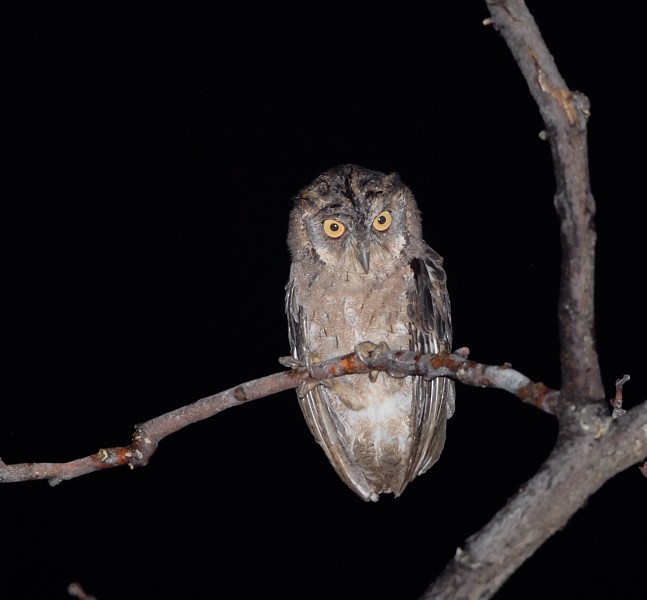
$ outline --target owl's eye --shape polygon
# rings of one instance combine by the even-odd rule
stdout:
[[[374,229],[381,232],[386,231],[390,226],[392,222],[392,217],[390,211],[383,211],[374,219],[373,224]]]
[[[323,228],[325,233],[330,237],[335,239],[341,237],[344,233],[346,228],[341,222],[331,219],[326,219],[323,224]]]

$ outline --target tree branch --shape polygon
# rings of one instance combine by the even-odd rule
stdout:
[[[490,22],[505,40],[525,79],[544,121],[552,153],[556,183],[555,206],[560,219],[562,261],[559,306],[558,311],[561,351],[562,379],[561,390],[565,407],[571,401],[584,398],[600,401],[605,397],[595,346],[594,327],[594,257],[596,236],[593,221],[595,206],[589,182],[586,124],[590,115],[588,98],[580,92],[570,91],[563,80],[534,20],[523,0],[485,0],[491,15]]]
[[[523,401],[553,415],[559,393],[539,383],[535,383],[508,365],[498,366],[485,365],[467,359],[467,348],[452,354],[424,355],[406,351],[393,352],[377,350],[364,356],[354,353],[312,365],[309,369],[299,368],[250,381],[215,395],[209,396],[136,426],[132,443],[127,446],[101,449],[95,454],[65,463],[27,463],[8,465],[0,462],[0,483],[45,479],[52,485],[99,470],[126,465],[133,468],[146,465],[160,442],[169,435],[193,423],[206,419],[234,406],[300,386],[310,380],[317,381],[352,374],[365,374],[372,370],[384,371],[395,376],[417,375],[429,379],[441,376],[449,377],[468,385],[503,389],[515,395]]]
[[[422,597],[427,600],[489,599],[516,569],[545,541],[556,531],[564,527],[569,519],[595,491],[611,477],[641,460],[647,453],[647,402],[643,402],[616,421],[607,420],[597,434],[565,442],[556,446],[539,471],[504,508],[499,511],[483,529],[468,539],[464,549],[458,548],[454,558],[438,579],[428,589]]]
[[[560,336],[562,376],[560,396],[556,409],[560,430],[556,446],[539,471],[485,527],[467,541],[465,550],[459,548],[445,571],[425,592],[425,599],[489,599],[511,574],[549,537],[566,523],[572,514],[610,477],[644,458],[647,453],[647,402],[623,415],[616,411],[616,421],[608,417],[594,337],[594,266],[595,232],[593,222],[595,207],[589,184],[586,127],[589,111],[588,99],[582,93],[570,91],[561,76],[532,16],[522,0],[485,0],[491,15],[483,24],[491,24],[503,37],[520,69],[538,106],[546,127],[543,137],[550,141],[557,187],[554,201],[561,225],[562,261],[558,315]]]

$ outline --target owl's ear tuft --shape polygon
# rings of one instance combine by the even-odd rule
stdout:
[[[398,187],[403,185],[400,175],[396,172],[393,172],[385,176],[385,187],[388,186]]]

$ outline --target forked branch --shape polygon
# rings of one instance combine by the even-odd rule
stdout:
[[[569,90],[560,74],[532,16],[522,0],[485,0],[491,16],[483,22],[492,25],[503,37],[519,67],[538,106],[546,128],[541,136],[550,142],[556,182],[555,206],[560,219],[562,251],[560,292],[558,309],[562,379],[559,402],[555,405],[560,432],[556,446],[537,474],[482,530],[471,537],[425,594],[425,599],[489,599],[513,572],[549,537],[564,525],[576,510],[608,479],[625,468],[642,460],[647,452],[647,402],[612,421],[608,416],[594,339],[594,268],[595,232],[593,222],[595,206],[589,183],[586,125],[589,114],[589,100],[581,93]]]

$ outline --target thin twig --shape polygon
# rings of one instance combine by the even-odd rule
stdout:
[[[78,582],[74,582],[69,584],[67,590],[69,595],[76,598],[80,600],[96,600],[95,596],[88,594]]]
[[[624,384],[630,380],[630,375],[626,374],[621,378],[615,381],[615,386],[616,390],[615,397],[609,401],[613,409],[612,418],[615,419],[627,412],[622,408],[623,400],[623,388]]]
[[[250,381],[220,393],[209,396],[138,425],[131,444],[122,447],[102,448],[95,454],[66,463],[27,463],[7,465],[0,461],[0,483],[45,479],[52,485],[99,470],[127,465],[131,468],[145,466],[161,441],[169,435],[191,424],[213,416],[229,408],[299,386],[310,379],[319,381],[344,375],[365,374],[372,370],[384,371],[397,376],[421,376],[428,379],[445,376],[471,386],[499,388],[514,394],[523,401],[553,415],[559,393],[540,383],[535,383],[508,365],[498,366],[485,365],[467,359],[467,348],[452,354],[424,355],[406,351],[369,353],[366,357],[354,353],[312,365],[309,370],[298,368]]]

